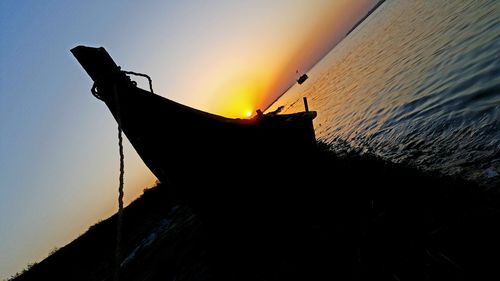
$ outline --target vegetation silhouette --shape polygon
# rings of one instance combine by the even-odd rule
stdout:
[[[496,225],[500,218],[499,195],[467,182],[385,162],[372,156],[351,154],[334,155],[326,144],[320,143],[315,162],[307,163],[309,167],[296,174],[285,173],[277,175],[237,200],[230,197],[217,197],[191,198],[179,193],[180,188],[162,184],[146,190],[142,196],[125,208],[122,240],[124,255],[120,275],[121,280],[320,280],[328,279],[351,280],[489,280],[499,276],[496,270],[499,231]],[[20,275],[14,280],[112,280],[116,215],[90,228],[88,232]],[[234,183],[234,189],[238,191],[240,184]]]
[[[315,141],[312,120],[316,114],[308,112],[292,116],[273,114],[264,116],[260,114],[253,120],[230,120],[193,110],[137,88],[112,60],[104,60],[110,68],[85,59],[86,54],[96,54],[90,48],[92,52],[83,54],[79,59],[95,82],[94,95],[104,100],[140,155],[162,183],[149,190],[123,210],[119,280],[331,280],[485,280],[500,277],[495,268],[499,261],[499,231],[496,225],[500,218],[500,199],[498,193],[468,182],[386,162],[373,156],[353,153],[334,154],[330,145]],[[118,215],[114,215],[92,227],[84,234],[18,276],[14,280],[113,280]],[[204,137],[188,138],[194,125]],[[164,104],[171,110],[164,112]]]

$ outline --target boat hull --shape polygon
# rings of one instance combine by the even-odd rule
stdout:
[[[252,189],[267,183],[278,184],[273,179],[289,173],[294,174],[307,166],[316,149],[316,143],[312,121],[316,112],[305,112],[288,115],[259,115],[251,119],[231,119],[194,109],[139,88],[121,71],[114,69],[114,62],[103,61],[102,48],[76,47],[72,52],[95,82],[96,95],[104,101],[134,148],[145,163],[160,181],[179,187],[179,192],[192,198],[194,194],[201,200],[209,196],[225,194]]]

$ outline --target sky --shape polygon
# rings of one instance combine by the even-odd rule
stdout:
[[[305,72],[338,43],[350,27],[375,4],[376,0],[321,0],[185,1],[181,0],[163,1],[68,1],[58,0],[36,1],[3,0],[0,6],[0,278],[6,278],[21,270],[29,263],[39,261],[56,247],[62,247],[83,233],[92,225],[112,215],[117,210],[118,161],[117,126],[106,106],[90,94],[91,80],[68,51],[77,45],[104,46],[122,69],[145,73],[152,77],[155,92],[165,97],[198,109],[230,117],[245,117],[247,113],[266,108],[296,80],[296,71]],[[143,189],[154,185],[155,179],[126,140],[125,147],[125,202],[129,203],[140,195]],[[146,83],[138,78],[139,86],[147,88]]]

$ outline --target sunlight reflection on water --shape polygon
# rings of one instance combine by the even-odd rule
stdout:
[[[272,106],[269,111],[285,104],[284,112],[303,111],[302,96],[308,97],[309,107],[319,112],[315,123],[317,139],[333,144],[333,149],[340,151],[346,150],[372,153],[390,161],[407,163],[424,169],[437,170],[445,174],[456,175],[490,186],[498,186],[500,170],[500,18],[500,1],[493,0],[445,1],[387,1],[308,73],[310,78],[302,85],[295,85]]]

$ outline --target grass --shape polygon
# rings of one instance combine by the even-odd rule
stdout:
[[[143,195],[128,206],[124,212],[122,261],[133,255],[121,269],[121,280],[375,280],[500,280],[495,268],[499,261],[498,231],[496,225],[500,220],[500,201],[496,193],[471,183],[385,162],[372,156],[349,154],[340,156],[332,153],[327,145],[319,143],[320,151],[312,162],[300,163],[295,171],[277,170],[275,177],[255,186],[249,193],[239,194],[236,185],[231,198],[214,197],[192,198],[172,187],[164,184],[145,190]],[[83,235],[18,276],[13,280],[111,280],[115,241],[116,217],[114,216],[93,226]],[[255,170],[269,168],[270,164]]]

